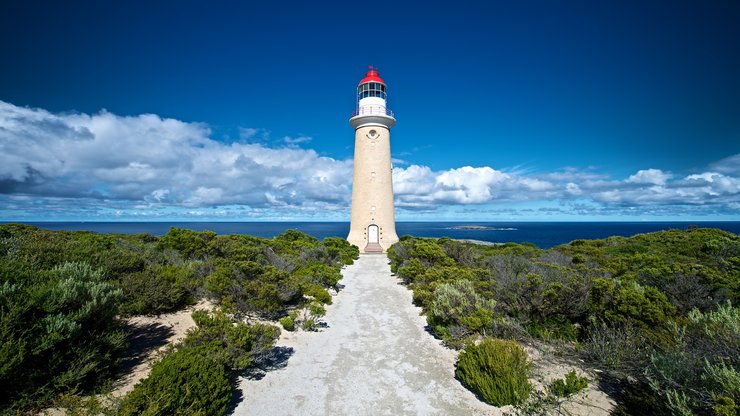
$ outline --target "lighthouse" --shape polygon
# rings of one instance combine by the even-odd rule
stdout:
[[[390,142],[390,129],[396,121],[387,105],[387,85],[380,77],[376,69],[371,68],[360,82],[357,88],[355,112],[349,121],[351,126],[355,129],[355,142],[350,231],[347,240],[365,253],[383,253],[398,240],[395,228],[394,201],[392,182],[392,172]]]

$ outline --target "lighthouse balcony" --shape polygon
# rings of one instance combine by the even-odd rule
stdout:
[[[394,117],[393,112],[385,106],[377,105],[364,105],[355,109],[352,114],[352,117],[358,116],[373,115],[382,115],[387,116]]]
[[[370,125],[381,125],[390,128],[394,126],[396,122],[392,112],[384,106],[372,106],[366,105],[358,108],[350,119],[351,126],[356,129],[363,126]]]

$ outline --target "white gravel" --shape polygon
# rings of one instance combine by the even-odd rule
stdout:
[[[267,372],[262,379],[240,379],[241,400],[234,411],[236,415],[500,415],[502,409],[490,406],[480,401],[454,378],[455,351],[447,348],[425,331],[426,322],[419,309],[413,306],[411,292],[399,283],[398,279],[391,275],[387,257],[379,254],[368,254],[343,270],[343,289],[333,298],[334,304],[328,307],[325,322],[329,326],[313,333],[284,331],[277,345],[294,349],[284,367]]]

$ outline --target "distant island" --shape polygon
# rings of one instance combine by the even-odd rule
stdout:
[[[514,231],[518,229],[511,227],[502,228],[486,226],[478,225],[461,225],[457,226],[449,227],[449,229],[460,230],[479,230],[484,231],[482,230],[497,231]]]

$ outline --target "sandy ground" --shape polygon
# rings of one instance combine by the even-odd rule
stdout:
[[[589,381],[588,387],[562,403],[560,407],[552,410],[551,414],[558,415],[591,416],[604,416],[609,415],[616,405],[615,401],[599,388],[598,375],[593,371],[587,371],[583,366],[568,359],[557,357],[553,351],[544,351],[535,349],[531,347],[526,347],[529,358],[533,361],[534,365],[533,371],[534,379],[531,380],[535,389],[542,391],[555,380],[565,378],[566,374],[574,369],[579,377],[587,377]]]
[[[233,415],[409,415],[501,415],[503,410],[481,402],[454,378],[455,351],[446,348],[425,330],[425,318],[419,315],[420,309],[412,305],[412,294],[392,275],[385,255],[363,255],[352,265],[344,269],[342,282],[345,286],[334,299],[334,304],[328,308],[325,320],[327,327],[313,333],[283,331],[277,349],[283,357],[274,363],[275,369],[240,380],[241,397]]]
[[[124,375],[114,384],[112,393],[113,397],[120,397],[131,391],[136,383],[149,374],[151,364],[161,350],[169,344],[176,343],[185,337],[187,330],[196,326],[190,314],[195,310],[199,309],[212,310],[212,305],[207,301],[201,301],[196,305],[177,312],[152,316],[139,316],[128,319],[127,323],[132,331],[128,339],[131,346],[123,359]]]

